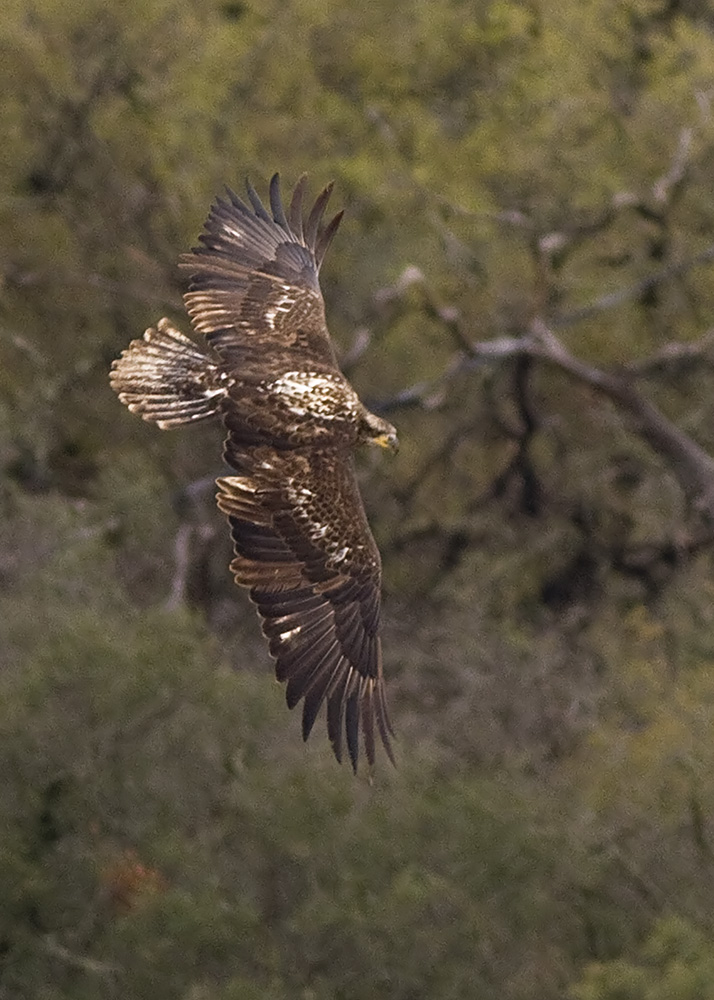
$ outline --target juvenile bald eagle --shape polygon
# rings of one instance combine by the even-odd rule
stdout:
[[[286,697],[290,709],[303,699],[302,730],[306,740],[323,702],[327,702],[327,731],[335,755],[340,761],[344,734],[353,769],[357,767],[360,729],[368,762],[375,761],[375,728],[391,761],[390,726],[386,706],[379,632],[381,560],[366,519],[353,464],[353,447],[364,442],[395,449],[398,441],[393,426],[367,410],[340,371],[327,328],[318,275],[326,251],[343,216],[341,211],[325,226],[322,221],[333,185],[326,186],[303,222],[304,176],[297,184],[286,216],[277,173],[270,182],[270,214],[248,182],[250,207],[232,192],[212,206],[199,246],[181,257],[180,266],[189,272],[189,290],[184,298],[194,328],[208,344],[197,346],[164,318],[131,345],[112,366],[111,385],[128,409],[165,430],[217,416],[227,430],[223,459],[239,474],[218,479],[217,504],[229,519],[235,555],[231,568],[238,584],[248,588],[259,613],[279,680],[287,682]]]

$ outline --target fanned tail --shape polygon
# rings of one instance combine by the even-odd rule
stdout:
[[[168,319],[162,318],[157,325],[146,330],[142,339],[134,340],[118,359],[113,362],[110,378],[111,386],[128,409],[164,429],[208,419],[216,415],[222,399],[227,393],[226,379],[213,359],[173,326]]]

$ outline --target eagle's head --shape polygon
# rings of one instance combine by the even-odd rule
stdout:
[[[366,443],[389,449],[394,452],[398,451],[399,444],[396,430],[391,423],[365,409],[361,415],[359,430],[359,439]]]

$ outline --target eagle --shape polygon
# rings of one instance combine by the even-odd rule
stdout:
[[[235,557],[230,566],[237,585],[247,588],[259,614],[279,681],[285,682],[288,708],[302,701],[302,734],[306,741],[324,702],[329,741],[339,762],[346,744],[353,770],[357,770],[360,736],[369,765],[374,764],[376,733],[393,764],[380,639],[381,559],[368,524],[355,473],[354,448],[363,443],[397,450],[396,428],[366,408],[340,370],[327,326],[318,273],[344,212],[324,220],[333,185],[328,183],[304,218],[305,175],[296,183],[287,213],[282,200],[278,173],[269,181],[269,211],[247,180],[248,204],[229,189],[213,203],[198,246],[180,257],[179,266],[189,274],[185,304],[194,330],[202,339],[197,344],[164,318],[131,343],[111,367],[110,384],[128,409],[164,430],[215,418],[225,426],[224,460],[236,474],[218,478],[217,504],[229,521]]]

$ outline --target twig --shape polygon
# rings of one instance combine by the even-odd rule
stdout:
[[[659,454],[667,461],[685,494],[694,504],[699,511],[714,519],[714,460],[686,434],[670,421],[652,404],[643,398],[628,378],[584,364],[569,353],[542,320],[534,320],[531,329],[531,350],[533,354],[551,362],[581,381],[587,383],[610,399],[627,417],[634,430]]]
[[[40,939],[40,945],[47,954],[59,959],[72,966],[94,974],[105,976],[114,975],[122,971],[120,967],[101,962],[75,953],[71,951],[57,941],[50,934]]]
[[[165,603],[165,608],[170,611],[176,610],[183,605],[185,599],[188,574],[190,566],[190,544],[193,526],[185,522],[179,525],[174,544],[174,554],[175,570],[170,594]]]
[[[384,412],[406,406],[429,406],[428,400],[445,398],[445,387],[456,375],[488,359],[516,357],[526,355],[552,364],[609,398],[626,417],[631,427],[657,453],[666,460],[686,496],[701,513],[714,521],[714,459],[639,393],[632,381],[632,375],[625,370],[617,372],[598,368],[582,361],[570,353],[542,319],[535,318],[526,337],[470,343],[468,356],[457,353],[437,378],[429,382],[417,383],[388,400],[382,401],[380,408]]]
[[[681,262],[664,267],[641,280],[620,290],[604,295],[587,305],[551,318],[551,325],[557,329],[568,327],[590,318],[602,312],[616,308],[628,302],[638,300],[648,291],[658,284],[688,272],[701,265],[714,259],[714,243],[693,256]]]
[[[361,326],[355,332],[351,344],[342,356],[340,362],[340,366],[343,372],[348,373],[364,355],[371,344],[372,338],[371,330],[365,326]]]
[[[625,371],[637,377],[647,376],[664,370],[682,367],[693,362],[707,361],[714,365],[714,329],[708,331],[697,340],[687,343],[668,342],[656,353],[646,358],[626,363],[623,367]]]
[[[678,145],[669,170],[654,183],[652,191],[654,199],[659,203],[666,203],[670,200],[672,193],[676,191],[684,179],[689,161],[689,155],[694,133],[692,128],[686,127],[680,131]]]

